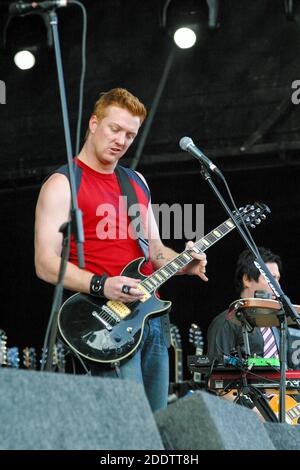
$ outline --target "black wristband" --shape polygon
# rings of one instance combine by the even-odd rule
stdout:
[[[90,285],[90,294],[99,297],[105,297],[104,294],[104,285],[108,275],[105,273],[104,272],[102,276],[95,275],[91,278]]]

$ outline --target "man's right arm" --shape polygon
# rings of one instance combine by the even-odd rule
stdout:
[[[69,220],[71,197],[68,179],[63,175],[56,173],[48,179],[41,189],[36,208],[35,233],[35,264],[37,276],[45,281],[53,284],[57,283],[58,276],[61,258],[62,244],[63,239],[59,229],[61,225]],[[93,273],[81,269],[68,261],[64,281],[64,286],[68,289],[85,293],[89,293],[90,283]]]
[[[69,216],[71,200],[70,186],[68,180],[64,175],[56,173],[51,176],[42,187],[38,200],[36,210],[35,233],[35,263],[36,273],[38,277],[45,281],[53,284],[57,283],[60,264],[63,238],[59,230],[62,224],[69,220]],[[114,276],[109,278],[105,281],[104,290],[105,296],[110,299],[126,302],[141,299],[144,294],[138,288],[139,280],[130,278],[125,276]],[[86,293],[90,293],[90,283],[94,273],[79,268],[68,261],[64,279],[64,287],[70,290]],[[130,287],[130,295],[122,293],[122,288],[125,284]]]

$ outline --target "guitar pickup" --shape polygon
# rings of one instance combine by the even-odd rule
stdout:
[[[106,305],[108,306],[110,310],[120,318],[122,319],[129,315],[131,312],[131,311],[123,302],[119,301],[109,300]]]
[[[144,295],[140,300],[141,302],[145,302],[147,300],[151,297],[151,295],[146,289],[146,288],[141,285],[138,285],[137,289],[139,289]]]

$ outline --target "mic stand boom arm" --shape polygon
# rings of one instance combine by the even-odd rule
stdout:
[[[280,361],[280,377],[279,410],[279,422],[285,422],[285,403],[286,381],[286,347],[287,325],[286,318],[288,314],[300,327],[300,318],[289,299],[283,292],[275,280],[259,254],[254,248],[230,209],[211,178],[210,173],[205,166],[201,164],[201,174],[203,178],[208,184],[231,219],[241,237],[257,261],[255,263],[256,266],[264,276],[277,299],[282,306],[282,311],[278,318],[280,323],[280,347],[279,351]]]

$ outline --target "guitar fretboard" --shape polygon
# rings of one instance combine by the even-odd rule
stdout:
[[[173,324],[170,324],[170,328],[171,344],[174,350],[174,379],[175,383],[179,383],[183,382],[183,364],[182,360],[183,356],[182,352],[181,339],[179,330],[177,326]]]
[[[294,420],[295,419],[300,417],[300,404],[298,404],[291,409],[286,412],[290,419]]]
[[[191,262],[194,258],[191,254],[195,249],[200,252],[204,252],[222,238],[235,228],[235,226],[231,219],[229,218],[205,236],[196,242],[193,247],[185,250],[176,257],[154,273],[142,281],[142,285],[150,294],[156,290],[164,283],[173,276],[181,269]]]
[[[175,348],[175,382],[177,383],[181,383],[183,380],[183,372],[182,353],[182,349],[177,348],[176,350]]]

